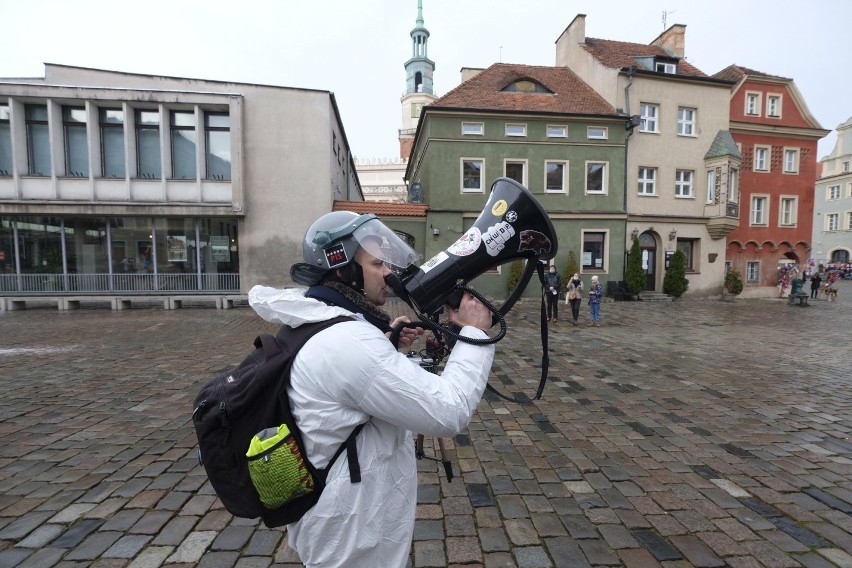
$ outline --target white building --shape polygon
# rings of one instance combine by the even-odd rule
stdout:
[[[833,151],[821,160],[822,170],[816,184],[814,204],[813,242],[812,256],[817,262],[830,263],[849,263],[852,259],[852,117],[837,127],[837,140]]]

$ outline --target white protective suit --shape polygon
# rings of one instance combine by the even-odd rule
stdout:
[[[323,468],[357,425],[367,422],[356,440],[362,478],[361,483],[350,483],[346,451],[341,454],[329,473],[328,484],[316,505],[298,522],[288,525],[289,543],[308,567],[399,568],[406,566],[413,534],[417,493],[417,475],[412,432],[439,437],[451,437],[465,430],[482,396],[494,357],[494,345],[478,346],[457,342],[440,376],[430,373],[397,351],[380,330],[359,316],[357,321],[339,323],[316,334],[298,353],[292,366],[290,396],[293,414],[303,433],[308,458],[316,467]],[[281,290],[257,285],[249,291],[249,304],[266,321],[294,326],[353,313],[305,296],[305,289]],[[487,338],[482,330],[465,326],[460,335],[476,338]]]

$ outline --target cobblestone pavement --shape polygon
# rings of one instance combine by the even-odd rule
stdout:
[[[419,461],[418,513],[410,564],[414,567],[460,566],[511,567],[613,566],[852,567],[852,354],[852,282],[844,282],[837,302],[816,301],[806,308],[788,306],[784,300],[700,300],[604,303],[602,328],[575,327],[561,320],[550,331],[550,379],[542,399],[519,405],[486,395],[466,432],[449,441],[456,477],[450,484],[436,462]],[[173,311],[158,309],[58,311],[45,309],[8,312],[0,320],[0,567],[98,566],[143,568],[165,566],[239,567],[302,566],[286,545],[286,532],[232,517],[221,507],[195,457],[196,440],[190,417],[192,402],[205,377],[242,360],[257,332],[272,330],[248,309],[185,309]],[[490,382],[505,392],[534,396],[540,370],[537,302],[527,300],[509,313],[509,336],[500,343]],[[589,321],[584,304],[580,321]]]

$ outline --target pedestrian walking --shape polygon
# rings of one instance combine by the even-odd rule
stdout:
[[[811,290],[810,299],[817,299],[819,293],[820,287],[822,280],[822,275],[820,271],[815,271],[811,277]]]
[[[569,281],[567,285],[566,303],[570,304],[573,320],[573,325],[576,326],[578,325],[579,312],[583,293],[583,285],[578,273],[575,273]]]

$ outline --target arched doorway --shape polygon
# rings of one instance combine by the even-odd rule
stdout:
[[[639,236],[639,243],[642,259],[642,266],[646,274],[646,291],[655,291],[656,287],[657,245],[655,237],[652,233],[646,232]]]

